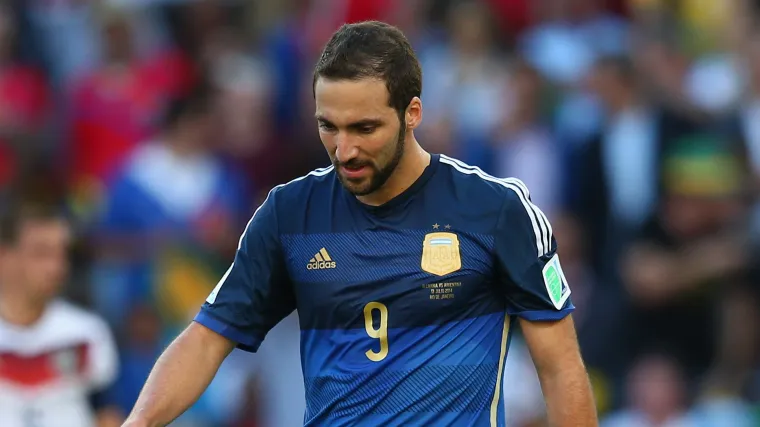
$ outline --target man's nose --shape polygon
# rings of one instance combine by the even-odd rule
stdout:
[[[355,142],[355,139],[343,131],[336,136],[336,149],[335,156],[339,163],[347,163],[358,156],[359,152],[358,146]]]

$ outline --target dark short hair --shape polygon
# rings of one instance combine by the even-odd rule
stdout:
[[[422,85],[422,73],[420,64],[411,45],[403,33],[397,27],[378,21],[366,21],[341,26],[332,36],[325,46],[315,67],[313,77],[313,90],[319,77],[335,80],[357,80],[365,78],[376,78],[385,82],[389,95],[389,105],[401,114],[405,111],[412,99],[421,95]]]
[[[211,110],[211,104],[214,93],[212,88],[207,82],[201,82],[187,93],[184,93],[170,98],[166,104],[163,116],[163,124],[164,129],[170,129],[177,125],[181,120],[188,118],[202,116]]]
[[[9,203],[0,213],[0,246],[11,246],[17,243],[22,228],[27,222],[65,220],[65,214],[59,207],[44,203],[20,202],[22,203]]]

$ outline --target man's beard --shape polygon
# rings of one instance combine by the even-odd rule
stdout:
[[[369,176],[369,182],[366,184],[355,184],[348,180],[339,173],[337,173],[338,178],[347,190],[356,196],[366,196],[380,189],[387,181],[399,165],[404,153],[406,128],[405,125],[400,128],[394,153],[390,161],[379,169],[370,162],[352,161],[342,164],[334,162],[335,167],[337,172],[339,166],[346,166],[352,168],[358,168],[363,166],[371,169]]]

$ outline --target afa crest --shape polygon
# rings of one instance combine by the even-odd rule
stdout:
[[[456,271],[461,269],[461,260],[459,240],[457,234],[446,232],[434,232],[426,235],[423,244],[423,249],[421,261],[421,266],[422,270],[435,275],[442,276]]]

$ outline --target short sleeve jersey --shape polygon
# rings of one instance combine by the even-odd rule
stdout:
[[[432,155],[430,164],[411,187],[380,207],[362,204],[342,186],[331,166],[273,189],[251,219],[242,235],[234,262],[207,299],[195,320],[238,343],[240,348],[254,352],[272,327],[296,309],[299,314],[307,409],[304,418],[304,425],[433,425],[503,426],[504,408],[500,394],[503,369],[515,317],[533,321],[556,321],[568,315],[574,308],[557,253],[557,244],[546,216],[531,201],[528,189],[518,178],[496,178],[445,155]]]

